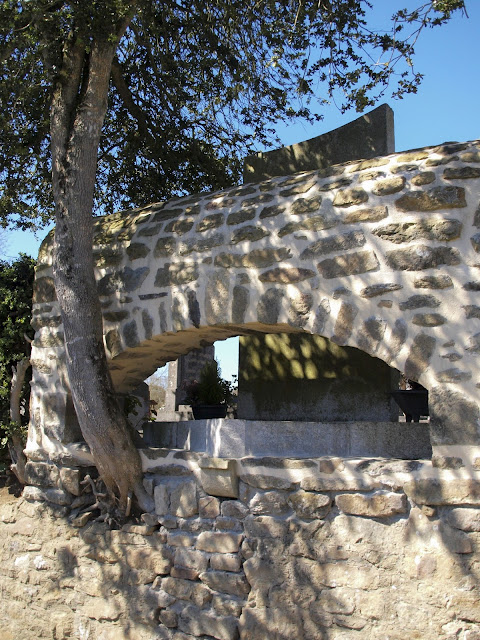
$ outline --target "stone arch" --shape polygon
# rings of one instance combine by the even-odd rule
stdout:
[[[202,194],[100,218],[95,225],[94,246],[99,294],[103,310],[105,343],[115,384],[120,393],[144,379],[144,372],[205,343],[254,330],[265,332],[296,331],[322,335],[341,345],[356,347],[386,362],[430,389],[432,442],[438,453],[462,458],[467,464],[480,456],[480,410],[478,405],[480,336],[479,276],[480,224],[480,152],[478,142],[446,145],[333,166],[327,169],[267,180],[212,194]],[[55,451],[76,440],[63,357],[61,322],[53,290],[50,235],[40,249],[34,300],[35,339],[33,345],[32,420],[27,450],[32,457],[40,450]]]

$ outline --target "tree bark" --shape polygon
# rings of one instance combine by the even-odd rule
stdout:
[[[20,427],[22,423],[20,409],[20,400],[25,377],[27,370],[30,365],[30,358],[25,358],[19,361],[15,367],[12,367],[12,375],[10,397],[10,419]],[[24,443],[20,433],[12,433],[11,440],[8,444],[9,451],[12,462],[11,469],[15,474],[18,480],[22,484],[26,484],[25,467],[27,461],[24,452]]]
[[[93,259],[93,200],[99,142],[107,105],[108,86],[116,44],[105,36],[105,40],[93,39],[87,52],[82,41],[67,42],[62,68],[54,89],[51,111],[51,132],[52,166],[56,221],[53,268],[55,285],[64,328],[67,368],[73,401],[82,433],[90,449],[99,472],[110,493],[118,498],[120,509],[125,510],[129,495],[133,490],[142,509],[146,511],[153,510],[153,501],[143,488],[141,462],[124,415],[119,406],[108,368],[103,341],[102,316],[96,288]],[[117,43],[125,28],[125,24],[117,35]]]

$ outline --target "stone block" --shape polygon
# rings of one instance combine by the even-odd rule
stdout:
[[[290,508],[287,502],[287,494],[279,491],[268,491],[266,492],[256,492],[249,501],[248,506],[251,513],[257,515],[282,515],[287,513],[290,509]]]
[[[288,527],[287,523],[283,520],[278,519],[271,516],[256,516],[250,515],[245,518],[244,524],[246,536],[249,538],[274,538],[283,539],[287,533]]]
[[[250,590],[250,586],[243,574],[233,573],[222,571],[215,571],[211,570],[200,574],[199,579],[212,590],[215,591],[241,597],[246,597]]]
[[[341,494],[336,496],[335,501],[339,509],[345,513],[353,515],[381,518],[388,517],[400,513],[405,513],[407,509],[406,495],[383,491],[379,491],[369,495],[355,494]]]
[[[178,620],[178,627],[183,631],[194,636],[205,636],[212,637],[218,640],[236,640],[238,637],[238,621],[232,616],[218,616],[206,611],[201,610],[193,605],[188,605],[180,610]]]
[[[238,498],[238,479],[236,469],[236,462],[233,460],[224,461],[220,464],[213,458],[209,458],[201,461],[200,466],[200,481],[205,492],[210,495],[214,496]]]
[[[452,526],[458,529],[469,532],[480,532],[480,509],[470,508],[454,508],[447,514],[447,522]]]
[[[199,513],[200,517],[205,518],[213,518],[217,517],[220,513],[220,501],[216,497],[210,496],[199,499]]]
[[[44,462],[32,462],[30,461],[26,463],[25,472],[27,483],[37,486],[44,487],[55,487],[58,485],[60,476],[58,467]]]
[[[67,491],[71,493],[76,496],[80,496],[83,488],[79,485],[82,479],[82,474],[79,469],[64,467],[60,468],[60,479],[62,487]]]
[[[212,606],[216,613],[220,615],[232,615],[238,618],[241,614],[244,603],[243,599],[239,599],[232,596],[226,596],[218,594],[213,596],[212,601]]]
[[[205,571],[207,568],[209,560],[209,556],[201,551],[198,551],[182,548],[181,547],[176,549],[174,556],[174,565],[177,567],[182,567],[194,569],[200,572]]]
[[[196,483],[192,481],[186,482],[182,482],[176,486],[171,490],[169,512],[176,517],[188,518],[198,514],[197,489]]]
[[[179,547],[177,546],[186,547],[194,547],[197,539],[195,535],[181,531],[170,531],[167,536],[167,544],[172,546]]]
[[[288,500],[289,503],[296,513],[299,518],[324,518],[330,510],[331,502],[330,496],[300,490],[289,495]]]
[[[403,487],[406,494],[418,505],[480,505],[480,482],[474,479],[466,478],[445,479],[433,478],[422,478],[407,481]]]
[[[217,552],[224,553],[237,553],[243,538],[242,534],[219,532],[210,532],[206,531],[199,534],[195,547],[199,550],[213,553]]]
[[[233,554],[213,553],[210,557],[210,567],[212,570],[219,571],[237,572],[241,570],[241,560],[239,556]]]
[[[233,518],[241,519],[245,518],[248,513],[248,508],[241,502],[237,500],[226,500],[221,503],[221,512],[222,516]]]

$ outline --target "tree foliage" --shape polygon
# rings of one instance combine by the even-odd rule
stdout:
[[[51,187],[50,110],[54,83],[61,68],[66,44],[80,41],[87,57],[96,37],[115,34],[118,21],[131,13],[129,27],[119,44],[112,67],[108,107],[100,144],[95,201],[97,209],[104,213],[178,195],[227,186],[238,181],[242,155],[273,139],[277,121],[299,118],[321,118],[321,105],[335,97],[343,110],[353,107],[359,112],[375,102],[390,82],[394,96],[416,91],[422,75],[413,70],[414,44],[422,28],[445,23],[455,10],[465,8],[462,0],[427,1],[415,11],[397,10],[383,32],[369,28],[370,4],[367,0],[263,0],[254,3],[241,0],[180,0],[164,2],[153,0],[98,0],[94,1],[6,0],[0,3],[0,223],[29,227],[52,216],[53,200]]]
[[[25,336],[32,337],[33,331],[31,325],[34,269],[35,261],[23,253],[19,258],[11,262],[0,261],[0,323],[2,330],[0,337],[0,436],[3,450],[6,444],[6,437],[10,435],[10,395],[12,375],[12,369],[17,363],[30,354],[30,345]],[[25,417],[24,424],[28,423],[29,378],[27,378],[23,386],[21,405]]]

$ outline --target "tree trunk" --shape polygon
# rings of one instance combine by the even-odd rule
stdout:
[[[112,61],[116,46],[106,36],[104,40],[93,40],[87,53],[83,42],[77,41],[67,43],[64,55],[63,67],[54,88],[51,113],[51,131],[52,165],[56,220],[54,255],[54,280],[64,328],[67,368],[73,401],[82,433],[91,451],[96,466],[110,493],[118,497],[120,509],[125,510],[129,494],[134,491],[142,510],[153,510],[153,501],[143,488],[141,462],[124,415],[119,406],[108,368],[103,342],[102,317],[95,283],[92,246],[93,242],[92,209],[99,141],[106,111],[108,87]],[[122,36],[125,26],[117,35]]]
[[[20,400],[25,377],[27,370],[30,365],[30,358],[25,358],[19,361],[15,367],[12,367],[12,375],[10,397],[10,417],[11,421],[17,424],[20,430],[22,423],[20,409]],[[11,440],[8,444],[9,451],[12,462],[11,469],[15,474],[18,480],[22,484],[26,484],[25,467],[27,461],[24,452],[24,442],[20,433],[12,433]]]

